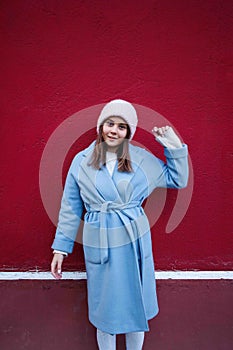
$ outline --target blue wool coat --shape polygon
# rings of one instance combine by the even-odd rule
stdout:
[[[148,320],[154,317],[158,312],[151,239],[150,226],[141,204],[156,187],[181,188],[186,187],[188,175],[187,145],[183,144],[181,148],[173,149],[165,148],[166,164],[162,161],[144,149],[129,144],[129,151],[133,169],[132,173],[119,172],[116,165],[112,177],[111,177],[105,165],[99,171],[88,165],[95,143],[94,141],[89,147],[75,156],[68,173],[62,199],[57,230],[52,247],[71,254],[84,207],[86,211],[84,218],[83,243],[87,277],[89,320],[96,327],[105,332],[113,334],[124,333],[148,330]]]

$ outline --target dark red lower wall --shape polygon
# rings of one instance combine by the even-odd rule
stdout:
[[[88,349],[92,350],[97,349],[95,337],[95,329],[89,322],[87,316],[86,281],[71,281],[67,280],[61,281],[17,281],[0,281],[1,302],[0,325],[1,329],[0,336],[0,349],[5,350],[39,350]],[[232,322],[233,318],[232,302],[233,282],[228,280],[195,281],[191,280],[158,280],[157,285],[160,308],[160,314],[150,322],[150,332],[146,334],[144,349],[169,350],[231,350],[233,342]],[[124,337],[119,335],[117,350],[124,349]]]

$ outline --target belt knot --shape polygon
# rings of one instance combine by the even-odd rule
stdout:
[[[91,211],[101,212],[100,213],[100,251],[101,263],[103,264],[107,262],[108,260],[108,245],[107,226],[106,213],[108,213],[112,211],[122,211],[140,206],[140,202],[138,201],[133,201],[126,203],[119,203],[111,201],[106,201],[98,205],[97,203],[91,205],[90,210]]]

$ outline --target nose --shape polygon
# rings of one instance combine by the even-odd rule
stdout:
[[[111,134],[112,133],[116,134],[117,132],[117,127],[118,127],[116,123],[112,126],[111,130]]]

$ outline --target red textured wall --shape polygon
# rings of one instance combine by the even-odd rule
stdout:
[[[162,216],[153,228],[153,244],[157,269],[206,269],[225,270],[232,269],[232,176],[231,120],[232,90],[232,24],[233,6],[231,1],[211,0],[202,1],[196,0],[120,1],[45,1],[20,0],[16,1],[1,1],[1,130],[1,242],[0,268],[20,270],[49,269],[51,257],[51,244],[55,230],[42,204],[39,188],[39,166],[44,148],[50,136],[64,120],[79,110],[117,98],[122,98],[150,108],[160,113],[174,125],[188,144],[194,171],[194,188],[191,202],[183,222],[170,234],[164,233],[177,193],[170,189]],[[66,269],[83,269],[82,247],[78,245],[76,251],[66,262]],[[151,137],[147,141],[155,153],[162,156],[162,150]],[[71,158],[82,144],[73,147],[65,163],[64,175]],[[83,144],[89,143],[95,135],[93,131],[82,140]]]

